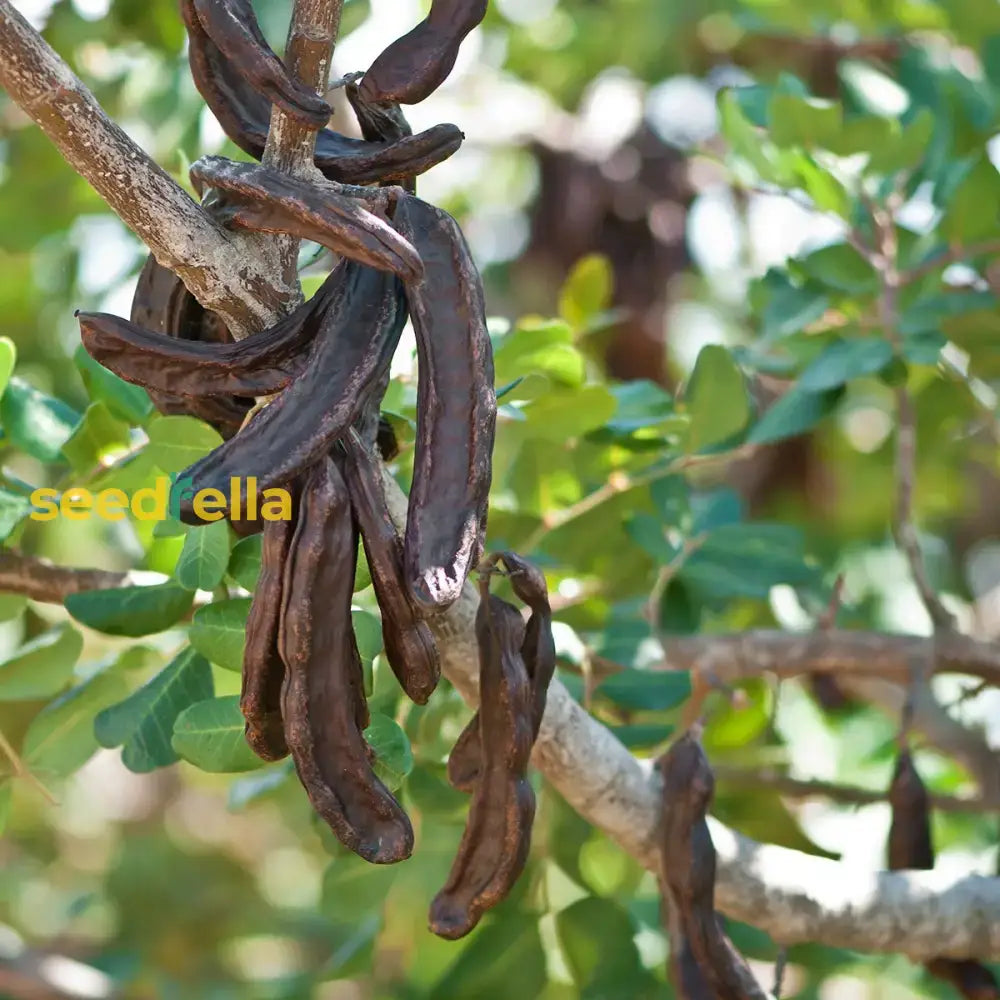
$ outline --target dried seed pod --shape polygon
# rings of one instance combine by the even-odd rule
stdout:
[[[131,309],[131,322],[168,337],[184,342],[199,342],[209,344],[225,344],[233,342],[229,330],[215,313],[205,310],[176,275],[149,256],[140,274]],[[198,399],[179,396],[169,392],[150,390],[150,398],[161,413],[195,416],[211,424],[225,439],[236,433],[253,403],[253,398],[218,397]]]
[[[184,471],[196,491],[214,487],[226,491],[231,478],[255,478],[261,490],[290,481],[324,455],[345,431],[381,399],[393,354],[406,320],[405,301],[399,281],[390,275],[349,261],[343,271],[302,375],[271,402],[253,416],[239,434]],[[196,524],[197,520],[190,503],[181,501],[181,518]]]
[[[527,859],[535,804],[533,790],[525,777],[531,750],[531,696],[526,669],[519,653],[525,632],[521,617],[515,608],[498,598],[485,594],[477,612],[476,631],[480,660],[480,693],[482,709],[483,766],[459,849],[446,884],[431,903],[430,926],[433,933],[451,939],[462,937],[474,928],[484,912],[504,899],[523,869]]]
[[[416,445],[404,548],[407,582],[411,596],[421,608],[432,612],[448,606],[458,598],[467,575],[482,554],[496,416],[492,350],[487,329],[481,280],[458,224],[446,213],[413,197],[400,198],[394,219],[396,226],[418,250],[426,269],[423,278],[407,281],[407,299],[417,341],[419,371]]]
[[[321,172],[330,180],[355,184],[400,180],[423,172],[452,155],[461,146],[464,136],[455,125],[441,124],[411,137],[408,132],[397,140],[375,142],[348,137],[325,127],[317,132],[314,160]],[[271,106],[269,99],[254,89],[206,33],[189,0],[182,0],[181,7],[189,37],[189,65],[197,88],[229,138],[239,147],[258,160],[262,158],[269,129]]]
[[[916,769],[910,751],[904,748],[899,752],[889,794],[892,816],[888,842],[888,866],[890,870],[905,869],[933,869],[935,861],[930,825],[930,807],[928,793]]]
[[[251,397],[275,393],[286,387],[303,369],[308,347],[320,328],[327,307],[334,296],[343,271],[343,263],[334,269],[314,296],[268,329],[237,342],[219,344],[163,338],[162,334],[109,314],[78,312],[82,341],[86,350],[95,360],[127,381],[141,385],[149,390],[185,397],[230,395]]]
[[[552,617],[544,575],[532,564],[515,553],[506,551],[499,555],[508,570],[514,593],[532,610],[525,631],[525,637],[521,652],[530,678],[532,695],[532,721],[533,743],[537,738],[545,709],[547,692],[555,669],[556,655],[552,632]],[[449,755],[447,769],[449,782],[458,790],[471,793],[478,778],[482,755],[480,737],[479,713],[477,712],[463,730]]]
[[[765,1000],[766,994],[760,988],[745,961],[722,930],[714,911],[716,855],[705,817],[714,792],[714,778],[701,744],[688,733],[677,741],[659,763],[663,778],[663,815],[661,831],[661,865],[663,879],[680,916],[683,932],[700,971],[719,1000]]]
[[[325,456],[312,470],[303,489],[300,509],[285,568],[278,645],[286,670],[281,700],[286,742],[313,807],[344,845],[372,863],[391,863],[405,859],[413,850],[413,830],[403,809],[371,769],[367,747],[361,731],[366,720],[362,668],[351,623],[351,602],[358,538],[352,520],[346,486],[332,460]]]
[[[362,94],[359,86],[353,81],[346,84],[345,93],[358,120],[364,139],[370,142],[396,141],[412,134],[412,130],[399,104],[394,102],[371,102]]]
[[[279,629],[284,569],[288,559],[294,524],[294,520],[277,520],[264,522],[261,569],[248,617],[242,675],[241,711],[246,721],[245,736],[248,744],[257,756],[266,761],[277,761],[288,755],[281,710],[281,696],[285,675],[285,668],[279,650]]]
[[[292,76],[268,44],[260,29],[250,0],[191,0],[182,0],[182,11],[188,20],[192,6],[203,30],[229,62],[254,90],[295,118],[316,129],[322,128],[330,117],[331,109],[323,99]]]
[[[424,704],[437,685],[440,669],[437,650],[432,633],[426,623],[418,619],[410,602],[404,585],[402,544],[386,504],[380,467],[363,443],[357,432],[352,429],[343,438],[343,471],[351,499],[353,514],[362,539],[374,590],[380,608],[386,657],[403,690],[415,703]]]
[[[902,747],[899,752],[888,795],[892,814],[888,843],[888,866],[890,870],[932,870],[936,864],[931,831],[929,795],[916,767],[909,749]],[[960,995],[971,1000],[1000,1000],[1000,985],[991,971],[983,964],[973,960],[958,960],[947,958],[937,958],[925,963],[925,967],[932,976],[952,985]]]
[[[205,156],[191,167],[190,176],[196,186],[212,186],[224,194],[222,213],[228,224],[258,231],[286,233],[319,243],[350,259],[397,274],[405,280],[419,278],[424,270],[416,250],[386,222],[361,205],[356,198],[389,206],[386,194],[363,188],[345,189],[333,184],[292,177],[255,164],[241,163],[216,156]]]
[[[488,0],[432,0],[430,11],[426,19],[405,35],[394,41],[379,55],[365,74],[361,86],[362,93],[368,101],[391,101],[401,104],[415,104],[425,99],[443,83],[454,66],[462,40],[485,18]]]

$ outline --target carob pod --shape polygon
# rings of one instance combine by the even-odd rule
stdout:
[[[376,597],[381,613],[386,659],[406,694],[416,703],[424,705],[439,682],[440,668],[436,644],[428,625],[418,618],[409,600],[404,583],[402,544],[386,504],[380,467],[355,430],[351,429],[342,440],[343,468],[356,524],[360,532]]]
[[[113,315],[77,312],[84,347],[95,360],[127,381],[141,385],[149,390],[185,397],[234,396],[253,397],[275,393],[286,387],[303,370],[307,349],[319,330],[328,305],[335,294],[344,265],[340,264],[334,269],[314,296],[268,329],[251,335],[242,341],[218,344],[164,338],[161,334]]]
[[[161,265],[150,254],[140,274],[131,308],[131,322],[168,337],[184,342],[198,342],[210,344],[232,343],[232,337],[224,323],[215,313],[205,310],[176,275]],[[158,411],[166,415],[190,415],[206,421],[225,438],[232,437],[238,430],[254,402],[253,398],[221,397],[200,399],[180,396],[167,392],[152,390],[149,394]]]
[[[552,630],[552,617],[544,575],[534,565],[511,551],[500,552],[500,557],[508,571],[510,581],[516,596],[531,609],[525,632],[522,654],[531,683],[533,743],[537,738],[544,713],[548,688],[555,670],[556,656]],[[458,738],[448,758],[447,771],[449,782],[458,790],[471,793],[477,780],[482,757],[479,727],[479,715],[478,710]]]
[[[279,648],[286,670],[281,699],[285,738],[301,781],[314,808],[344,845],[372,863],[390,863],[406,859],[413,850],[413,830],[404,810],[372,770],[362,729],[366,721],[362,667],[351,622],[351,602],[358,541],[345,484],[333,461],[326,456],[314,465],[305,484],[283,579]]]
[[[292,76],[271,48],[260,29],[250,0],[193,0],[193,9],[205,33],[251,88],[298,120],[316,129],[326,125],[332,109],[323,99]],[[182,0],[182,10],[189,5]]]
[[[390,224],[364,207],[358,199],[389,210],[393,199],[389,193],[366,188],[345,187],[293,177],[259,165],[232,161],[220,156],[207,156],[199,159],[191,168],[190,175],[195,187],[212,186],[224,195],[220,211],[225,221],[234,226],[258,231],[286,233],[319,243],[347,258],[396,274],[405,280],[419,278],[424,270],[418,253]]]
[[[316,165],[329,180],[354,184],[399,180],[422,173],[451,156],[461,146],[464,136],[456,126],[442,123],[415,136],[407,134],[395,140],[375,142],[345,136],[328,128],[317,131],[314,159]],[[268,98],[254,90],[235,65],[225,56],[204,29],[191,0],[182,0],[181,8],[189,38],[189,63],[195,85],[229,138],[239,147],[258,160],[262,158],[269,129],[271,104]]]
[[[283,578],[295,524],[294,506],[297,501],[297,490],[293,488],[293,519],[266,521],[263,530],[261,568],[252,600],[246,628],[246,640],[243,660],[240,708],[245,720],[245,739],[257,756],[266,761],[277,761],[287,756],[289,752],[284,733],[281,701],[285,670],[279,648],[279,628],[283,594]]]
[[[424,100],[441,85],[453,69],[462,41],[484,19],[488,5],[487,0],[432,0],[428,16],[408,33],[391,43],[376,59],[365,73],[361,86],[362,93],[369,102],[393,102],[410,105]]]
[[[908,748],[901,747],[888,793],[892,816],[888,844],[888,866],[890,870],[933,870],[935,861],[930,822],[930,799]],[[1000,1000],[1000,985],[991,971],[983,964],[974,960],[959,960],[948,958],[935,958],[925,963],[925,968],[932,976],[952,985],[960,995],[971,1000]]]
[[[535,803],[534,794],[526,776],[531,750],[531,691],[521,653],[525,627],[517,609],[484,591],[476,617],[476,632],[480,661],[481,726],[483,743],[483,764],[457,855],[444,888],[437,894],[430,908],[430,929],[441,937],[456,939],[470,932],[488,909],[504,900],[527,862]]]
[[[414,197],[402,197],[393,220],[398,229],[418,251],[425,267],[423,278],[407,281],[407,300],[416,338],[419,370],[415,456],[404,545],[405,566],[408,590],[420,608],[432,612],[449,606],[458,598],[467,575],[482,555],[496,417],[496,401],[492,350],[486,324],[483,285],[459,226],[447,213]]]
[[[287,482],[319,460],[372,403],[377,407],[407,315],[401,284],[392,275],[347,261],[302,375],[248,421],[242,431],[181,474],[191,480],[195,491],[210,488],[226,490],[232,477],[244,480],[254,477],[261,491]],[[181,518],[192,523],[198,523],[190,502],[181,501]]]
[[[684,935],[702,974],[719,1000],[767,1000],[764,994],[745,961],[722,930],[714,909],[716,854],[705,817],[714,793],[714,777],[701,745],[690,733],[685,733],[658,762],[663,778],[663,809],[661,831],[661,866],[663,880],[679,913]]]

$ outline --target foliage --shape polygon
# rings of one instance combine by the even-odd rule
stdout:
[[[766,56],[750,61],[753,78],[717,94],[719,137],[688,153],[743,203],[765,192],[803,204],[833,235],[760,272],[729,274],[744,289],[734,297],[702,270],[683,293],[715,313],[722,331],[684,368],[679,343],[697,344],[698,330],[670,332],[677,385],[611,381],[601,361],[616,278],[605,258],[586,256],[549,296],[552,314],[493,323],[500,408],[489,544],[535,557],[558,598],[559,678],[640,757],[662,751],[691,692],[688,675],[655,670],[674,637],[769,627],[812,628],[842,573],[847,576],[842,625],[926,631],[927,621],[891,536],[897,406],[902,391],[917,402],[919,452],[916,509],[934,582],[957,607],[973,601],[972,544],[998,527],[970,496],[974,478],[996,491],[1000,360],[995,261],[1000,179],[990,141],[1000,127],[1000,18],[989,4],[873,4],[701,3],[563,0],[518,24],[513,2],[490,12],[480,76],[489,84],[491,60],[574,111],[589,81],[612,64],[626,67],[641,87],[740,58],[755,38],[821,36],[846,19],[866,38],[900,28],[925,30],[889,64],[844,58],[835,97],[820,97]],[[542,784],[531,862],[513,897],[462,944],[437,941],[425,929],[427,903],[443,879],[460,834],[467,800],[447,786],[443,762],[470,712],[446,682],[424,708],[408,704],[381,656],[381,632],[365,569],[359,566],[355,618],[373,713],[369,732],[381,778],[400,792],[420,831],[414,860],[396,869],[365,866],[317,826],[287,764],[265,766],[245,748],[237,702],[244,625],[260,562],[259,539],[238,540],[222,523],[191,529],[172,521],[30,520],[32,488],[138,491],[183,468],[220,440],[195,419],[157,416],[146,397],[76,351],[72,309],[106,304],[123,313],[141,251],[34,128],[16,127],[3,139],[0,175],[0,387],[4,453],[0,525],[5,544],[74,565],[129,566],[160,573],[157,583],[72,595],[63,610],[3,598],[0,728],[32,774],[59,798],[52,808],[9,762],[0,775],[0,822],[8,822],[3,918],[35,942],[71,941],[130,995],[285,998],[332,996],[322,984],[352,978],[367,997],[668,998],[656,882]],[[172,2],[116,0],[98,21],[58,0],[46,32],[118,119],[149,135],[170,170],[201,153],[197,101],[180,55],[182,33]],[[823,716],[800,685],[748,681],[737,699],[710,695],[705,740],[714,761],[749,768],[777,766],[880,789],[887,783],[895,721],[861,704]],[[757,838],[815,852],[835,851],[844,813],[831,806],[812,821],[770,791],[719,780],[715,815]],[[795,996],[813,996],[832,975],[894,980],[916,996],[938,995],[915,966],[813,946],[791,949]],[[404,447],[393,471],[408,485],[416,391],[404,369],[385,400]],[[950,816],[939,820],[939,844],[982,855],[996,842],[988,819]],[[969,783],[956,762],[925,752],[934,790],[953,793]],[[742,468],[779,463],[789,484],[755,495]],[[753,957],[772,961],[777,951],[766,935],[733,925],[733,939]],[[520,303],[503,265],[488,271],[494,301]],[[516,187],[500,148],[490,153],[490,183]],[[279,33],[286,4],[261,5],[269,32]],[[456,210],[475,196],[476,180],[451,192]],[[367,5],[355,0],[345,23],[363,25]],[[859,822],[887,823],[877,809]],[[810,740],[831,757],[816,763]]]

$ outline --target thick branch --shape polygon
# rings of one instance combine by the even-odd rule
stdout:
[[[114,123],[110,121],[87,88],[7,0],[0,0],[0,83],[14,102],[43,129],[75,171],[86,179],[130,229],[146,243],[159,262],[177,273],[201,303],[219,312],[235,330],[257,329],[282,309],[283,303],[268,277],[272,270],[265,256],[246,253],[247,238],[224,230],[162,169]]]
[[[130,573],[106,571],[95,569],[76,569],[57,566],[44,559],[25,555],[13,550],[1,550],[0,555],[0,591],[19,593],[37,601],[61,604],[68,595],[87,590],[116,588],[130,585],[134,581]]]
[[[712,832],[718,855],[717,906],[726,914],[764,929],[779,943],[814,941],[855,950],[898,952],[925,959],[937,956],[1000,958],[1000,880],[976,875],[958,879],[941,872],[874,873],[784,848],[756,843],[713,821]],[[533,761],[569,804],[651,871],[658,872],[657,827],[661,803],[657,779],[649,766],[635,759],[607,728],[587,713],[558,681],[553,682]],[[459,602],[431,624],[439,644],[444,672],[471,705],[476,703],[477,655],[473,627],[477,598],[475,587],[467,583]],[[384,485],[397,525],[405,523],[406,499],[388,473]],[[720,637],[701,637],[702,648],[707,651]],[[782,673],[793,673],[794,661],[788,661]]]

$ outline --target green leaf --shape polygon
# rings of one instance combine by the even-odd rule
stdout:
[[[128,424],[116,418],[105,403],[100,401],[90,405],[70,437],[63,446],[63,453],[75,471],[85,472],[103,464],[108,457],[126,451],[130,443]]]
[[[185,535],[183,546],[174,573],[178,582],[189,590],[212,590],[221,583],[226,573],[230,556],[230,540],[228,522],[224,519],[196,527]]]
[[[607,727],[622,743],[628,750],[648,750],[663,744],[672,734],[675,730],[675,726],[649,723],[647,724],[634,724],[611,726]]]
[[[323,913],[332,919],[348,919],[352,921],[370,912],[381,911],[400,870],[397,865],[371,865],[350,854],[345,854],[336,858],[326,869],[323,876],[320,908]]]
[[[687,445],[690,451],[696,452],[726,440],[741,431],[746,425],[750,416],[750,406],[742,373],[728,350],[720,345],[707,345],[700,352],[685,393],[685,403],[691,420]]]
[[[608,429],[620,433],[629,433],[648,427],[656,427],[674,416],[673,398],[662,387],[651,381],[639,379],[610,388],[617,402],[617,407],[612,418],[606,425]]]
[[[838,387],[856,378],[880,372],[893,359],[893,347],[887,340],[872,338],[833,341],[806,369],[798,381],[799,390],[811,392],[820,392]]]
[[[496,378],[500,383],[521,380],[529,374],[542,374],[558,385],[577,387],[583,384],[585,372],[583,355],[573,346],[573,334],[569,325],[563,322],[525,319],[509,334],[502,339],[495,352],[495,366]]]
[[[142,426],[153,412],[153,404],[146,390],[141,387],[127,382],[102,366],[89,355],[81,344],[74,351],[73,359],[86,389],[92,400],[104,402],[114,416],[126,422],[131,426]]]
[[[164,631],[182,619],[191,607],[195,593],[171,581],[151,586],[138,586],[79,592],[66,596],[65,605],[71,616],[79,622],[100,632],[118,636],[139,637]]]
[[[6,593],[0,592],[0,622],[6,622],[17,617],[22,614],[27,605],[27,598],[24,594]]]
[[[79,414],[64,403],[39,391],[24,381],[15,377],[10,380],[0,400],[0,417],[5,433],[14,445],[43,462],[58,462],[62,456],[62,447],[67,442],[80,418]]]
[[[69,682],[83,647],[83,636],[69,624],[62,624],[45,632],[23,645],[8,659],[0,665],[0,701],[13,701],[34,700],[48,697],[62,690]]]
[[[613,900],[591,896],[580,900],[556,914],[556,932],[563,956],[576,985],[586,991],[584,995],[618,1000],[627,997],[640,997],[647,986],[648,975],[643,968],[634,939],[635,929],[626,911]]]
[[[240,539],[233,547],[230,557],[227,571],[228,575],[249,592],[253,592],[256,588],[261,566],[262,552],[262,534],[257,534]]]
[[[97,750],[99,745],[94,734],[94,718],[102,709],[123,699],[128,693],[128,685],[118,669],[110,668],[66,692],[48,705],[32,720],[24,739],[22,755],[30,771],[41,778],[68,776],[84,765]]]
[[[662,565],[669,564],[677,554],[678,549],[668,541],[664,530],[668,527],[657,518],[641,512],[625,522],[625,528],[630,538],[655,560]]]
[[[5,390],[9,382],[15,366],[17,354],[16,346],[10,338],[4,336],[0,336],[0,394]]]
[[[747,439],[749,443],[766,444],[801,434],[811,429],[833,410],[841,395],[837,390],[820,393],[812,393],[795,386],[770,407],[752,428]]]
[[[33,505],[27,498],[4,489],[0,488],[0,541],[7,539],[21,521],[30,514],[33,509]]]
[[[186,416],[162,416],[152,421],[147,428],[150,443],[146,450],[158,467],[169,473],[180,472],[222,444],[222,438],[212,427],[200,420]]]
[[[522,410],[528,422],[528,430],[532,436],[562,443],[569,438],[579,437],[607,423],[617,408],[617,402],[606,386],[592,385],[575,390],[553,390],[542,397],[525,405]]]
[[[246,625],[251,603],[250,597],[218,601],[198,609],[195,613],[189,634],[191,645],[216,665],[234,671],[241,671],[245,644]]]
[[[175,762],[178,758],[170,742],[175,722],[182,711],[192,704],[213,697],[212,669],[205,659],[189,647],[185,647],[167,666],[148,683],[123,701],[100,712],[95,720],[94,729],[98,744],[107,748],[123,746],[122,761],[128,769],[138,773],[144,773]]]
[[[960,244],[987,239],[995,233],[997,228],[996,206],[1000,203],[1000,174],[985,153],[973,166],[952,197],[942,221],[942,232],[947,240]]]
[[[610,305],[613,288],[613,274],[610,261],[602,255],[594,254],[580,258],[567,278],[560,292],[559,303],[559,313],[574,329],[583,330]]]
[[[637,710],[665,711],[683,703],[691,694],[690,674],[685,671],[656,671],[627,668],[604,679],[596,691],[622,707]]]
[[[836,139],[842,128],[843,109],[838,103],[811,97],[805,97],[784,93],[775,93],[770,100],[768,111],[771,138],[781,147],[799,146],[810,150],[817,147],[828,148],[830,142]]]
[[[874,294],[879,286],[879,278],[871,264],[853,247],[844,242],[823,247],[806,256],[795,261],[794,266],[808,277],[833,290],[855,296]]]
[[[830,306],[829,296],[822,287],[812,283],[801,286],[791,284],[786,274],[771,270],[756,286],[756,294],[765,300],[757,305],[763,319],[762,336],[765,341],[774,341],[800,332],[821,318]]]
[[[238,694],[198,701],[182,711],[174,723],[171,745],[179,756],[204,771],[218,773],[229,773],[253,770],[263,767],[263,762],[252,752],[245,739],[245,721],[239,706],[240,699]]]
[[[398,789],[413,767],[413,757],[410,743],[404,731],[393,719],[385,715],[373,713],[369,725],[364,731],[365,739],[377,756],[373,766],[375,773],[392,792]]]
[[[10,815],[13,789],[13,781],[9,779],[0,784],[0,836],[4,833],[8,824]]]

